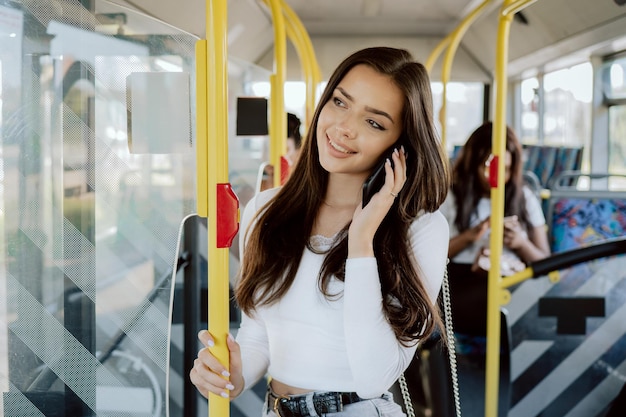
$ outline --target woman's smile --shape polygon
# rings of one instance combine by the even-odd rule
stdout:
[[[336,142],[329,138],[328,141],[329,146],[330,144],[330,148],[342,154],[349,155],[358,153]]]

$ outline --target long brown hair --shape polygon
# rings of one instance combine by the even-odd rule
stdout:
[[[457,209],[455,224],[460,233],[470,227],[470,219],[484,193],[479,170],[485,163],[491,154],[492,146],[492,133],[493,129],[492,122],[485,122],[472,133],[466,142],[453,168],[453,181],[452,192],[455,197]],[[526,205],[523,191],[522,150],[520,142],[512,129],[506,126],[506,149],[511,155],[510,179],[505,185],[505,205],[504,212],[505,216],[517,215],[521,225],[528,230],[529,224],[529,216],[526,210]]]
[[[236,289],[236,299],[242,310],[249,314],[258,306],[271,304],[277,301],[287,292],[295,277],[303,252],[307,246],[316,216],[327,187],[328,173],[320,165],[316,139],[317,123],[321,109],[331,98],[334,90],[346,74],[356,65],[365,64],[382,74],[389,76],[405,94],[401,139],[407,152],[407,180],[395,203],[377,231],[374,240],[374,248],[382,290],[384,312],[398,339],[404,343],[430,335],[437,327],[441,328],[441,320],[437,306],[432,304],[422,282],[411,249],[408,232],[411,223],[422,212],[433,212],[443,203],[450,185],[450,177],[446,157],[434,127],[430,82],[426,69],[405,50],[383,47],[375,47],[357,51],[342,62],[333,73],[320,99],[299,160],[289,179],[259,216],[249,235],[242,266],[241,277]],[[327,290],[331,276],[344,280],[346,256],[348,223],[340,234],[336,245],[327,252],[319,276],[319,287],[326,297],[333,297]]]

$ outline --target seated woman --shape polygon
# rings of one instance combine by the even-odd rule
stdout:
[[[486,122],[471,134],[453,167],[453,183],[451,191],[441,209],[450,226],[449,263],[449,278],[455,331],[471,335],[486,335],[487,270],[489,269],[487,250],[489,246],[489,225],[491,210],[489,175],[489,163],[492,145],[492,122]],[[506,128],[506,152],[504,156],[505,174],[505,194],[503,250],[501,266],[502,274],[507,275],[524,268],[527,263],[546,257],[550,252],[544,217],[540,203],[534,193],[524,185],[522,173],[522,151],[520,143],[512,129]]]

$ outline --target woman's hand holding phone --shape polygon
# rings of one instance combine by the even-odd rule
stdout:
[[[505,228],[510,228],[515,227],[516,224],[519,224],[517,215],[513,215],[509,216],[505,216],[503,219],[503,224]]]
[[[386,171],[385,167],[389,162],[391,165],[392,171],[394,171],[395,165],[394,154],[398,155],[402,154],[404,156],[404,160],[406,163],[406,151],[401,144],[399,149],[397,142],[394,146],[384,153],[381,159],[363,185],[362,190],[362,207],[365,207],[369,202],[373,196],[375,194],[380,191],[385,183],[386,175]]]
[[[379,163],[374,169],[373,172],[363,184],[362,193],[362,206],[365,207],[369,202],[375,193],[379,191],[382,187],[384,183],[386,175],[385,164],[386,166],[387,161],[390,161],[393,170],[394,165],[393,163],[392,154],[390,154],[389,157],[383,158]]]
[[[519,248],[523,245],[524,241],[527,240],[527,235],[519,222],[518,217],[514,215],[512,216],[508,216],[503,219],[503,226],[504,230],[503,241],[504,246],[510,249],[515,250]]]
[[[348,247],[348,257],[356,257],[373,256],[373,238],[378,228],[394,203],[395,199],[402,189],[406,180],[406,153],[403,146],[399,148],[394,148],[390,157],[383,158],[382,170],[384,178],[378,191],[372,193],[367,204],[357,205],[349,230]],[[364,185],[364,193],[368,181]],[[378,176],[383,177],[380,172]],[[374,189],[374,184],[370,188]]]

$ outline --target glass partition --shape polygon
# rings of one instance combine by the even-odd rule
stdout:
[[[166,415],[171,303],[182,221],[195,211],[195,156],[193,139],[194,59],[195,37],[115,5],[101,1],[93,2],[95,10],[87,10],[77,1],[62,0],[0,1],[0,415],[57,416],[157,416]]]

